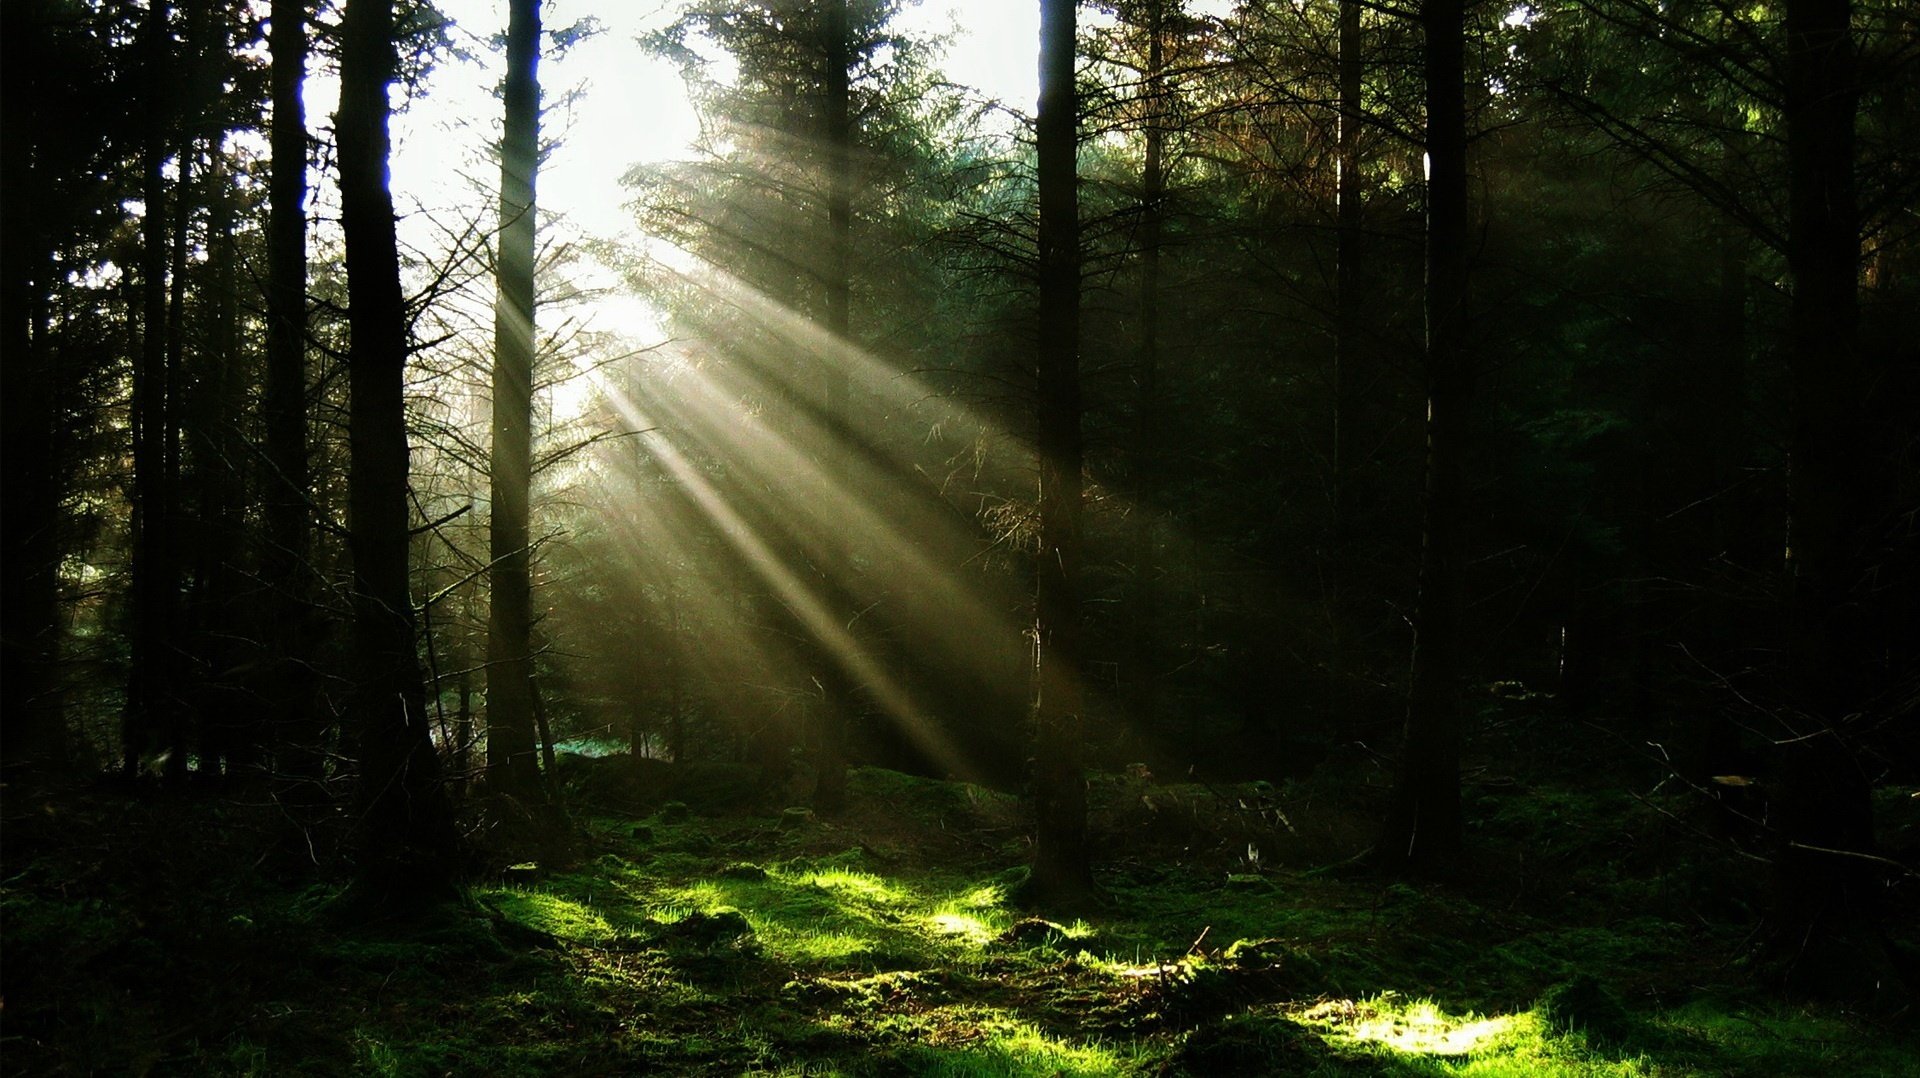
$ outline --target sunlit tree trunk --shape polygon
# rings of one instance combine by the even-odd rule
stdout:
[[[325,799],[324,716],[316,705],[312,645],[313,609],[309,601],[310,493],[306,403],[307,137],[303,90],[306,72],[308,0],[273,0],[270,29],[272,126],[267,241],[267,353],[263,402],[266,473],[262,494],[266,533],[261,565],[266,589],[264,698],[277,729],[274,736],[278,794],[295,826],[305,826]]]
[[[488,782],[491,789],[530,802],[545,802],[536,740],[531,652],[530,533],[531,430],[534,353],[536,206],[539,90],[537,76],[540,31],[539,0],[512,0],[509,6],[504,136],[502,141],[492,414],[490,603],[487,678]]]
[[[1082,482],[1082,406],[1078,356],[1080,267],[1076,153],[1077,105],[1075,78],[1076,0],[1041,0],[1041,18],[1037,136],[1040,215],[1039,258],[1038,427],[1040,546],[1037,568],[1036,625],[1038,672],[1033,790],[1037,833],[1032,875],[1033,896],[1040,904],[1068,907],[1084,902],[1093,890],[1086,831],[1086,792],[1082,769],[1083,695],[1080,597]]]
[[[1869,778],[1851,735],[1871,706],[1871,601],[1864,581],[1875,484],[1860,433],[1867,404],[1857,344],[1860,225],[1853,177],[1858,86],[1848,0],[1789,0],[1785,12],[1787,33],[1788,259],[1792,280],[1789,359],[1794,411],[1790,440],[1788,594],[1793,713],[1781,744],[1783,776],[1775,820],[1786,845],[1779,856],[1778,930],[1791,962],[1790,984],[1816,994],[1859,995],[1892,991],[1877,907],[1878,871],[1860,855],[1874,845]]]
[[[825,409],[830,431],[850,435],[848,373],[838,350],[851,344],[852,125],[850,103],[851,44],[847,0],[826,0],[824,69],[829,229],[826,280],[826,327],[831,341],[824,373]],[[821,667],[823,699],[818,723],[817,782],[813,803],[820,812],[836,812],[844,807],[846,792],[847,744],[854,703],[854,687],[841,662],[829,653]],[[840,569],[850,572],[850,559]]]
[[[1467,201],[1463,0],[1427,0],[1423,8],[1429,174],[1427,187],[1426,358],[1428,388],[1428,452],[1418,604],[1415,613],[1415,647],[1405,740],[1393,798],[1375,855],[1388,868],[1445,869],[1455,860],[1461,846],[1459,763],[1462,734],[1461,664],[1465,579],[1465,462],[1475,378],[1464,338],[1467,313]]]
[[[350,311],[349,544],[353,560],[352,599],[356,681],[351,707],[361,766],[357,816],[360,883],[381,901],[447,894],[454,888],[455,831],[437,755],[431,745],[409,585],[408,453],[404,399],[407,328],[388,172],[390,146],[388,88],[396,67],[391,0],[348,0],[342,19],[339,108],[336,125]]]

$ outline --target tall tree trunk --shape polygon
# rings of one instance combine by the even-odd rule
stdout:
[[[437,756],[431,744],[409,586],[408,452],[403,388],[408,336],[387,167],[390,150],[388,88],[396,67],[391,0],[348,0],[342,19],[340,102],[336,123],[350,311],[349,512],[354,640],[358,678],[351,707],[361,766],[357,813],[360,884],[379,903],[405,904],[409,898],[447,895],[455,889],[456,834]]]
[[[851,253],[852,141],[850,70],[852,60],[847,0],[826,0],[824,69],[828,199],[828,240],[825,327],[832,343],[823,372],[825,407],[829,428],[845,438],[851,436],[847,369],[837,350],[850,345],[852,257]],[[819,715],[814,806],[824,814],[843,810],[846,795],[847,741],[854,703],[854,687],[843,663],[823,647],[824,661],[821,666],[822,704]],[[843,559],[839,570],[850,571],[852,559]]]
[[[169,253],[163,399],[165,415],[161,452],[161,480],[168,569],[165,625],[170,703],[160,730],[166,748],[164,774],[170,783],[185,781],[190,750],[197,753],[202,770],[212,765],[204,740],[204,714],[198,705],[206,682],[205,656],[189,645],[191,606],[182,593],[188,567],[196,537],[189,532],[195,517],[182,510],[188,490],[184,480],[183,434],[194,417],[186,348],[188,260],[201,182],[197,174],[203,142],[200,132],[203,102],[196,95],[208,26],[207,0],[185,0],[183,33],[168,61],[172,121],[179,127]],[[185,594],[198,603],[198,589]]]
[[[472,709],[472,678],[468,668],[469,654],[465,646],[457,646],[450,661],[458,668],[456,684],[457,707],[453,729],[452,764],[453,770],[452,787],[455,798],[464,797],[471,779],[471,750],[474,738],[474,727]]]
[[[1428,390],[1428,451],[1419,593],[1415,619],[1415,647],[1405,740],[1394,794],[1376,854],[1383,867],[1436,871],[1452,866],[1462,841],[1459,770],[1462,733],[1461,666],[1465,579],[1465,464],[1475,377],[1464,338],[1467,318],[1467,196],[1463,0],[1427,0],[1423,8],[1429,173],[1427,186],[1426,355]]]
[[[1165,47],[1168,7],[1178,10],[1179,0],[1151,0],[1148,12],[1148,58],[1143,80],[1144,145],[1139,297],[1140,333],[1135,392],[1135,425],[1132,455],[1135,495],[1132,511],[1133,610],[1129,630],[1129,676],[1133,690],[1129,709],[1137,729],[1144,732],[1158,729],[1160,680],[1157,538],[1159,460],[1161,456],[1160,341],[1161,263],[1166,195],[1165,146],[1168,126]]]
[[[325,719],[314,700],[313,619],[307,568],[310,532],[306,394],[307,163],[308,147],[303,92],[306,72],[308,0],[273,0],[270,31],[272,123],[269,191],[266,384],[263,398],[266,474],[263,492],[266,533],[262,561],[266,606],[263,695],[273,723],[279,796],[296,828],[307,826],[325,800]]]
[[[1081,756],[1084,695],[1080,597],[1082,482],[1082,405],[1078,357],[1080,264],[1077,189],[1076,0],[1041,0],[1041,17],[1037,135],[1039,199],[1039,326],[1037,415],[1040,531],[1035,622],[1038,659],[1034,793],[1036,844],[1031,878],[1034,900],[1044,905],[1071,909],[1091,897],[1092,881],[1086,830],[1086,795]]]
[[[138,773],[143,757],[177,749],[172,742],[178,708],[172,636],[178,593],[171,530],[171,494],[166,475],[168,431],[171,424],[167,349],[169,236],[165,166],[171,123],[171,35],[167,0],[151,0],[142,32],[147,71],[147,141],[142,153],[143,245],[141,265],[141,352],[134,371],[131,417],[134,465],[132,510],[130,671],[123,720],[123,772],[130,777]]]
[[[241,697],[231,673],[241,665],[234,646],[243,636],[240,558],[245,494],[239,464],[242,458],[237,419],[243,413],[245,397],[238,332],[240,299],[235,200],[223,137],[215,141],[210,150],[208,250],[212,280],[211,316],[196,406],[202,539],[198,546],[205,591],[201,594],[199,635],[207,676],[198,698],[207,742],[203,762],[217,758],[228,777],[255,766],[262,741],[252,710]]]
[[[0,220],[6,235],[0,246],[0,357],[5,365],[5,389],[0,394],[0,453],[7,464],[0,471],[0,560],[0,712],[0,765],[10,772],[58,767],[67,762],[66,734],[53,675],[59,636],[59,471],[55,447],[61,447],[55,379],[46,326],[49,293],[56,287],[53,237],[39,219],[48,180],[34,158],[43,98],[33,83],[38,70],[30,53],[42,43],[51,13],[38,6],[10,11],[0,59],[0,108],[6,134],[0,141]]]
[[[500,194],[492,416],[490,601],[487,688],[488,781],[490,788],[530,804],[546,802],[536,743],[531,651],[530,505],[532,396],[535,339],[535,266],[539,88],[537,76],[540,32],[539,0],[511,0],[509,11]]]
[[[1354,512],[1354,471],[1358,463],[1356,444],[1360,391],[1366,382],[1359,363],[1365,321],[1361,279],[1362,212],[1358,143],[1361,125],[1363,61],[1361,51],[1361,0],[1340,0],[1338,44],[1339,113],[1337,157],[1336,261],[1333,475],[1333,544],[1337,559],[1351,538]]]
[[[1788,603],[1794,716],[1780,744],[1782,780],[1775,821],[1785,842],[1778,863],[1777,936],[1791,954],[1789,984],[1814,994],[1856,996],[1893,992],[1875,897],[1881,885],[1874,863],[1856,856],[1873,848],[1871,787],[1852,734],[1873,704],[1869,599],[1865,593],[1866,547],[1875,491],[1860,431],[1867,403],[1856,339],[1860,229],[1853,176],[1858,89],[1849,0],[1790,0],[1786,7],[1789,186],[1788,262],[1793,282],[1789,319],[1793,423],[1790,437]]]

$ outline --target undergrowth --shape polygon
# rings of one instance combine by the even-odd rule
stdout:
[[[1011,906],[1025,853],[1015,802],[979,788],[866,769],[855,773],[849,812],[836,820],[747,813],[584,818],[581,859],[570,865],[523,864],[473,887],[466,904],[371,926],[343,913],[336,884],[255,870],[260,839],[241,809],[209,800],[128,801],[90,790],[10,805],[6,876],[0,897],[6,944],[0,1042],[10,1074],[418,1075],[643,1073],[813,1075],[1532,1075],[1913,1074],[1920,1062],[1912,1037],[1835,1010],[1784,1004],[1747,988],[1738,960],[1747,923],[1702,915],[1689,887],[1651,879],[1668,860],[1658,816],[1575,789],[1482,788],[1481,875],[1444,886],[1410,886],[1287,858],[1288,829],[1344,827],[1315,814],[1373,812],[1366,795],[1316,787],[1144,787],[1121,776],[1097,783],[1106,905],[1083,921],[1045,922]],[[1138,839],[1141,814],[1174,813],[1153,828],[1163,845]]]

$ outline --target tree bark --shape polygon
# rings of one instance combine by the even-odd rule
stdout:
[[[1168,6],[1177,7],[1177,0],[1150,0],[1147,16],[1148,52],[1142,87],[1144,145],[1141,200],[1139,310],[1140,330],[1135,391],[1135,425],[1132,455],[1135,495],[1132,510],[1133,612],[1129,629],[1130,712],[1138,731],[1157,730],[1161,684],[1160,665],[1157,542],[1159,460],[1162,453],[1160,379],[1161,264],[1167,181],[1165,150],[1168,123],[1165,50]]]
[[[1426,357],[1428,388],[1428,448],[1419,593],[1415,615],[1415,642],[1405,741],[1395,791],[1375,854],[1384,868],[1441,871],[1453,866],[1462,842],[1459,771],[1462,731],[1461,666],[1465,579],[1465,464],[1475,376],[1464,338],[1467,314],[1467,196],[1463,0],[1427,0],[1423,7],[1429,172],[1427,188]]]
[[[197,574],[203,583],[198,631],[202,661],[207,671],[199,696],[203,734],[202,769],[211,771],[217,764],[225,778],[256,774],[263,739],[251,703],[239,694],[233,672],[242,665],[236,647],[248,628],[242,621],[241,541],[245,532],[244,509],[246,494],[239,463],[244,459],[237,424],[246,404],[239,338],[240,315],[239,254],[236,236],[236,200],[223,137],[217,137],[210,147],[207,254],[212,272],[211,318],[197,388],[196,417],[202,539],[197,545],[202,562]]]
[[[1080,599],[1083,444],[1078,346],[1080,266],[1077,185],[1076,0],[1041,0],[1041,18],[1037,131],[1039,202],[1039,318],[1037,404],[1040,537],[1035,618],[1038,690],[1033,788],[1037,841],[1031,879],[1033,900],[1042,905],[1069,909],[1090,899],[1093,887],[1086,831],[1086,796],[1081,756],[1084,698]]]
[[[1855,128],[1859,94],[1849,0],[1790,0],[1786,7],[1789,188],[1788,262],[1793,284],[1789,316],[1789,360],[1794,412],[1790,437],[1788,583],[1792,717],[1780,743],[1782,779],[1775,820],[1784,843],[1777,864],[1776,929],[1789,958],[1788,986],[1816,995],[1853,997],[1890,995],[1899,978],[1890,974],[1876,894],[1883,886],[1874,863],[1854,855],[1873,849],[1871,788],[1852,733],[1872,707],[1871,619],[1865,585],[1868,532],[1873,519],[1873,462],[1859,437],[1867,402],[1857,343],[1860,225],[1854,182]]]
[[[0,141],[0,224],[6,231],[0,247],[0,360],[5,362],[5,391],[0,393],[0,437],[6,465],[0,472],[0,555],[6,570],[0,577],[0,761],[8,773],[61,768],[68,762],[66,735],[54,674],[59,639],[59,471],[52,447],[61,445],[55,378],[46,325],[49,295],[56,286],[54,237],[43,219],[51,183],[35,152],[42,136],[39,56],[53,13],[36,4],[10,10],[0,66],[0,108],[6,134]]]
[[[350,312],[349,510],[354,648],[358,678],[351,705],[361,767],[357,803],[358,882],[380,905],[403,905],[412,898],[446,896],[455,890],[456,837],[438,760],[431,744],[409,587],[408,453],[403,390],[408,334],[387,168],[390,149],[388,89],[396,67],[391,0],[348,0],[342,19],[340,102],[336,123]]]
[[[500,191],[492,414],[490,598],[487,687],[488,782],[491,789],[530,804],[546,802],[536,742],[531,650],[530,509],[532,399],[535,336],[536,185],[538,144],[540,14],[538,0],[511,0],[509,11]]]
[[[852,140],[850,69],[852,60],[847,0],[826,0],[824,26],[824,74],[828,199],[828,249],[825,287],[826,329],[835,348],[849,346],[851,320]],[[856,690],[841,661],[822,647],[821,684],[823,697],[819,713],[814,807],[824,814],[843,810],[846,796],[847,744]],[[834,350],[828,352],[823,373],[825,416],[834,433],[850,437],[849,382],[846,367]],[[851,559],[842,559],[840,571],[851,571]],[[830,586],[826,592],[846,592]]]
[[[147,76],[147,141],[142,153],[141,351],[134,369],[131,420],[133,443],[130,670],[123,719],[123,774],[137,775],[145,757],[173,751],[178,709],[171,631],[175,623],[178,592],[171,531],[171,492],[166,475],[168,431],[171,424],[168,367],[168,251],[169,224],[165,170],[171,121],[171,35],[167,0],[151,0],[142,30]]]
[[[1341,0],[1339,7],[1338,49],[1339,119],[1337,142],[1336,283],[1333,468],[1333,542],[1336,559],[1346,550],[1352,534],[1354,507],[1354,470],[1358,462],[1356,444],[1360,390],[1364,383],[1359,361],[1364,322],[1364,302],[1360,277],[1362,233],[1358,144],[1362,103],[1361,0]]]
[[[305,827],[325,800],[324,718],[315,704],[312,609],[308,584],[310,474],[307,443],[306,356],[307,131],[303,96],[308,48],[306,26],[309,0],[274,0],[271,12],[271,160],[269,185],[266,378],[263,398],[266,474],[263,493],[266,534],[262,565],[267,610],[263,694],[273,719],[278,793],[296,827]]]

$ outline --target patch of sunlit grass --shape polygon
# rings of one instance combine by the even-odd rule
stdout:
[[[777,874],[777,878],[794,885],[818,888],[868,905],[895,908],[911,904],[915,897],[906,890],[871,874],[841,869],[827,869],[790,874],[783,872]]]
[[[756,935],[767,949],[784,960],[799,965],[820,965],[854,963],[869,959],[879,953],[880,941],[870,936],[835,930],[812,930],[787,924],[756,919],[749,913],[749,922],[754,924]]]
[[[485,897],[502,915],[527,926],[560,939],[578,942],[597,942],[609,939],[616,935],[616,931],[603,915],[586,904],[546,892],[502,889],[486,893]]]
[[[999,1078],[1107,1076],[1140,1072],[1145,1062],[1138,1046],[1096,1041],[1079,1043],[1051,1036],[1031,1024],[1014,1019],[999,1011],[965,1009],[964,1020],[934,1034],[935,1044],[911,1049],[902,1060],[913,1074],[953,1078]]]
[[[956,938],[978,945],[983,945],[993,939],[998,933],[989,923],[974,914],[950,909],[943,909],[932,914],[926,920],[926,924],[935,932],[943,936]]]
[[[1429,1000],[1403,998],[1392,992],[1367,1000],[1328,1000],[1294,1013],[1294,1019],[1318,1032],[1332,1048],[1395,1061],[1393,1072],[1484,1078],[1632,1078],[1657,1073],[1650,1060],[1637,1054],[1612,1057],[1591,1051],[1582,1039],[1552,1036],[1536,1011],[1493,1016],[1450,1012]]]
[[[950,904],[956,908],[974,910],[998,909],[1003,906],[1006,899],[1006,889],[998,884],[986,884],[972,888],[954,897]]]
[[[672,889],[669,893],[673,906],[703,911],[723,905],[732,904],[732,895],[720,885],[710,882],[700,882]]]
[[[1406,1054],[1459,1056],[1487,1048],[1514,1030],[1515,1016],[1482,1017],[1469,1012],[1463,1015],[1450,1015],[1429,1000],[1403,1001],[1391,996],[1385,996],[1359,1004],[1348,1001],[1329,1001],[1305,1012],[1301,1017],[1307,1022],[1324,1021],[1345,1040],[1376,1043]]]

